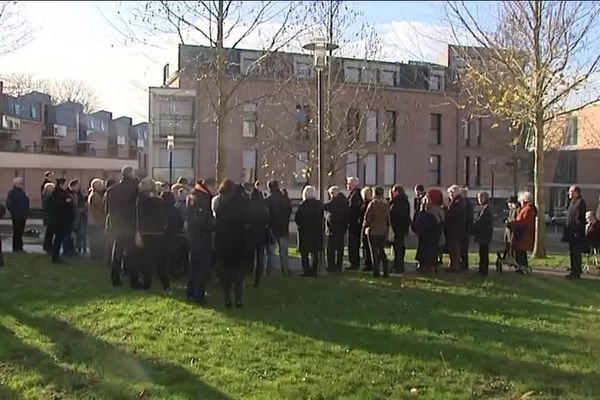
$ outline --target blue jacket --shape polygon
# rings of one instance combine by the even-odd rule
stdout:
[[[29,211],[30,205],[30,201],[24,190],[21,188],[14,187],[8,192],[6,203],[6,208],[10,211],[12,218],[26,218]]]

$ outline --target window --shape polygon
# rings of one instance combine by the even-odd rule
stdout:
[[[101,131],[105,131],[106,125],[105,126],[105,122],[106,121],[102,120],[100,122],[100,129]]]
[[[89,121],[89,127],[90,129],[94,129],[95,127],[94,119],[90,118]]]
[[[465,156],[464,159],[464,168],[463,166],[464,172],[464,185],[468,187],[470,184],[470,158],[469,156]]]
[[[565,146],[576,146],[578,143],[578,119],[577,115],[570,116],[567,126],[566,133],[564,143]]]
[[[122,146],[124,146],[126,143],[126,138],[123,136],[117,136],[117,145]]]
[[[474,120],[473,121],[477,147],[481,147],[482,138],[481,137],[481,118],[477,118]]]
[[[310,105],[305,105],[303,106],[299,104],[296,107],[296,128],[298,135],[298,139],[308,139],[309,135],[308,134],[308,129],[310,121]]]
[[[391,142],[395,142],[396,140],[396,111],[392,110],[386,110],[385,113],[385,126],[387,139]]]
[[[243,150],[242,155],[242,164],[243,178],[244,182],[256,182],[256,150]]]
[[[361,71],[361,82],[371,84],[375,84],[377,81],[377,70],[375,69],[370,69],[366,68]]]
[[[430,113],[430,129],[432,137],[432,143],[437,145],[441,145],[442,143],[441,126],[441,118],[442,118],[441,114],[436,113],[432,113],[431,115]]]
[[[34,119],[38,119],[39,117],[39,115],[37,107],[33,105],[30,106],[31,114],[32,118]]]
[[[396,180],[396,154],[386,154],[384,157],[384,185],[389,185],[391,186],[395,184]]]
[[[252,103],[245,103],[243,106],[243,131],[242,133],[243,137],[256,137],[256,123],[257,117],[256,104]]]
[[[366,142],[377,142],[377,111],[369,110],[367,111],[366,132]]]
[[[438,71],[434,72],[431,72],[429,78],[429,89],[433,91],[439,91],[443,89],[443,73]]]
[[[397,72],[392,70],[382,70],[381,73],[380,77],[381,83],[387,86],[397,86]]]
[[[360,81],[361,69],[357,67],[353,67],[347,66],[344,70],[344,77],[346,82],[353,83],[357,83]]]
[[[349,153],[346,158],[346,176],[349,177],[358,177],[359,173],[358,172],[358,157],[356,153]]]
[[[355,108],[350,108],[347,113],[347,132],[348,136],[358,136],[359,130],[360,121],[359,118],[359,110]]]
[[[469,147],[470,145],[470,125],[468,120],[467,119],[463,119],[462,123],[465,146],[465,147]]]
[[[431,184],[434,186],[441,186],[441,176],[442,172],[441,167],[441,155],[431,155],[429,160],[430,166]]]
[[[295,57],[294,60],[294,75],[297,77],[302,78],[306,78],[310,77],[311,65],[310,58],[305,58]]]
[[[365,159],[364,165],[364,169],[365,185],[377,185],[377,154],[368,154]]]
[[[475,185],[476,187],[480,187],[481,185],[481,156],[480,158],[479,156],[475,158]]]
[[[193,149],[173,149],[172,152],[173,164],[173,168],[193,168]],[[159,167],[164,168],[169,168],[169,150],[165,149],[160,149],[159,158]]]
[[[14,104],[14,110],[16,115],[20,115],[21,113],[21,105],[19,104]]]
[[[308,164],[309,152],[297,152],[296,155],[296,164],[295,179],[297,183],[308,183],[310,176],[310,172],[308,169]]]
[[[259,55],[255,53],[240,53],[240,69],[241,73],[245,75],[252,74],[258,72],[258,66],[257,62],[259,58]]]

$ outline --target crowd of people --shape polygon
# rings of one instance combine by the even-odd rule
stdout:
[[[47,172],[41,188],[45,232],[43,246],[53,263],[61,263],[63,258],[89,252],[90,258],[108,263],[113,286],[120,286],[124,276],[132,289],[150,290],[155,275],[166,293],[171,293],[170,279],[187,274],[187,297],[200,304],[206,303],[206,285],[213,271],[217,272],[224,294],[226,307],[242,307],[244,279],[250,272],[253,276],[253,287],[259,287],[264,272],[270,274],[278,265],[283,276],[289,275],[289,226],[292,213],[292,204],[285,190],[273,179],[264,191],[260,182],[239,184],[227,179],[217,185],[215,179],[200,180],[191,185],[182,177],[173,186],[136,176],[133,167],[123,167],[120,181],[93,179],[84,192],[78,179],[55,178],[51,171]],[[358,178],[349,177],[347,181],[348,198],[338,186],[329,187],[327,202],[318,201],[314,187],[306,186],[302,192],[302,201],[295,214],[303,277],[317,276],[324,263],[328,272],[342,272],[346,242],[348,246],[349,270],[369,271],[376,277],[405,272],[406,235],[412,230],[417,236],[417,271],[421,273],[437,273],[444,252],[449,255],[448,272],[457,273],[469,269],[468,249],[471,236],[479,247],[479,274],[488,275],[490,245],[493,235],[494,220],[488,193],[480,192],[476,197],[480,207],[476,216],[465,189],[453,184],[447,189],[447,198],[441,190],[417,185],[414,189],[415,198],[412,215],[407,194],[401,186],[394,185],[386,198],[383,187],[360,187]],[[600,247],[600,224],[593,212],[587,212],[580,189],[574,185],[569,191],[570,202],[563,238],[569,245],[572,278],[581,276],[582,253]],[[511,253],[520,266],[527,267],[527,255],[534,247],[537,212],[530,192],[522,192],[508,200],[509,212],[506,221],[504,258]],[[30,205],[21,178],[17,177],[7,197],[6,206],[11,215],[13,227],[13,251],[23,251],[23,233]],[[393,260],[388,260],[386,249],[389,245],[393,250]],[[0,248],[0,266],[3,261]]]

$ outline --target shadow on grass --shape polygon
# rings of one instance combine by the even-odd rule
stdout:
[[[130,399],[137,395],[141,398],[165,398],[169,395],[187,398],[228,399],[228,396],[203,382],[184,368],[178,365],[129,353],[115,346],[87,334],[75,328],[66,322],[52,317],[33,315],[0,303],[0,309],[14,318],[17,322],[39,332],[47,337],[53,344],[57,354],[53,357],[26,343],[7,327],[0,325],[0,342],[7,346],[0,353],[2,357],[1,362],[25,370],[34,370],[41,375],[45,386],[52,389],[55,394],[67,393],[82,398],[93,398]],[[58,364],[73,365],[68,369]]]

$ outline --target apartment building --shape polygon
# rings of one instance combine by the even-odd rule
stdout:
[[[414,62],[400,63],[333,58],[331,79],[335,84],[335,95],[328,118],[335,134],[329,140],[326,164],[330,162],[327,183],[343,186],[346,176],[358,176],[363,184],[389,187],[395,183],[410,187],[420,183],[430,186],[445,187],[456,182],[475,190],[493,190],[495,197],[500,198],[512,193],[514,180],[506,131],[488,118],[474,117],[457,105],[457,90],[452,86],[453,66]],[[314,167],[316,160],[316,86],[311,56],[305,54],[279,53],[271,55],[264,64],[257,64],[262,52],[253,50],[227,50],[229,85],[239,85],[230,102],[231,108],[224,123],[225,175],[236,181],[277,178],[291,191],[297,193],[307,183],[315,183]],[[200,46],[179,45],[179,69],[159,88],[150,88],[150,172],[155,178],[165,179],[167,160],[166,136],[175,136],[174,162],[175,176],[215,176],[216,134],[214,108],[214,86],[202,79],[203,60],[209,59],[211,49]],[[351,143],[340,147],[338,142]]]
[[[130,117],[113,118],[112,113],[104,110],[88,114],[84,112],[82,105],[77,103],[65,103],[53,106],[51,97],[46,93],[34,92],[17,97],[4,93],[0,81],[0,200],[4,200],[15,176],[22,176],[34,207],[41,207],[40,188],[45,170],[54,170],[57,176],[63,176],[68,179],[79,178],[85,185],[94,177],[106,178],[118,177],[118,173],[123,166],[128,164],[138,168],[145,168],[147,161],[145,154],[145,141],[148,136],[148,124],[143,123],[132,126]]]

